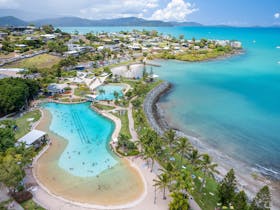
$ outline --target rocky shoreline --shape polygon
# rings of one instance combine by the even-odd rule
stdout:
[[[161,136],[163,135],[166,130],[173,129],[176,133],[176,137],[185,137],[189,139],[190,143],[202,153],[207,153],[212,157],[214,161],[218,163],[218,170],[220,174],[216,174],[215,178],[218,181],[222,179],[225,175],[229,169],[233,168],[246,167],[243,163],[236,161],[232,159],[226,155],[219,152],[214,149],[212,149],[197,138],[193,136],[187,134],[181,131],[176,128],[172,128],[165,119],[164,112],[158,103],[160,97],[169,92],[173,85],[165,81],[164,81],[148,93],[144,101],[144,111],[147,119],[151,127]],[[238,188],[246,191],[249,198],[252,199],[261,187],[265,185],[269,185],[271,190],[272,196],[272,209],[277,209],[280,207],[280,203],[278,198],[279,194],[279,185],[264,177],[260,175],[256,180],[249,174],[236,171],[238,172],[236,174],[238,182]]]
[[[144,101],[144,111],[147,119],[150,125],[159,135],[163,135],[163,134],[168,128],[169,127],[167,123],[162,116],[162,113],[158,112],[158,108],[157,103],[160,97],[161,96],[170,90],[172,86],[171,84],[165,81],[164,81],[157,86],[148,93]]]

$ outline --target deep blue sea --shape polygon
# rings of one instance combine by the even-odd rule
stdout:
[[[242,41],[245,54],[222,60],[194,63],[174,61],[159,61],[162,67],[153,69],[161,78],[170,82],[174,85],[172,91],[161,99],[160,103],[171,125],[187,133],[198,135],[201,140],[212,148],[214,148],[235,159],[245,163],[252,168],[258,169],[263,173],[280,179],[280,49],[276,49],[280,44],[280,28],[251,28],[187,27],[164,27],[160,28],[144,28],[148,30],[157,30],[165,34],[177,35],[184,34],[186,39],[196,38],[229,39]],[[142,29],[138,27],[106,27],[84,28],[61,28],[65,31],[70,32],[77,30],[82,33],[93,31],[105,31],[109,32],[125,30]]]

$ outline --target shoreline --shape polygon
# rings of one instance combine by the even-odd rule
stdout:
[[[40,167],[40,162],[46,153],[50,152],[50,149],[58,145],[54,144],[63,144],[62,147],[68,145],[62,137],[60,138],[49,130],[47,131],[52,142],[52,144],[49,144],[37,155],[32,164],[33,166],[33,175],[36,180],[38,184],[42,189],[44,191],[49,195],[64,202],[77,206],[89,208],[100,209],[109,209],[130,208],[135,206],[139,203],[146,197],[147,193],[147,184],[138,166],[133,163],[130,159],[124,158],[119,158],[119,160],[122,165],[127,165],[122,169],[130,170],[133,174],[138,176],[141,180],[142,184],[142,189],[140,193],[137,193],[136,197],[130,200],[131,194],[127,194],[129,199],[121,202],[112,202],[112,204],[108,204],[107,197],[104,197],[103,202],[102,201],[98,203],[95,199],[90,199],[94,201],[89,203],[84,200],[79,201],[79,197],[78,199],[72,196],[61,195],[61,193],[53,192],[53,186],[50,187],[49,183],[43,182],[49,179],[42,180],[42,176],[51,176],[48,174],[39,175]],[[50,124],[51,116],[46,110],[42,111],[43,115],[42,114],[42,118],[36,127],[37,129],[38,127],[42,130],[46,130],[44,129],[49,126],[47,120]],[[101,113],[97,113],[111,120],[108,116],[104,116]],[[85,179],[90,185],[90,179]],[[115,135],[118,130],[114,129],[114,131]],[[116,196],[108,196],[113,199]],[[60,140],[64,140],[64,142],[60,142]],[[35,196],[34,195],[35,200],[38,201]],[[100,178],[103,177],[101,173]],[[69,192],[63,194],[69,194]],[[116,122],[113,120],[114,124]],[[91,195],[90,197],[95,197]]]
[[[259,174],[258,175],[257,180],[253,178],[250,173],[242,172],[235,166],[243,165],[246,171],[248,166],[244,163],[233,159],[224,154],[220,151],[211,148],[203,142],[193,135],[187,134],[176,128],[171,127],[168,122],[168,119],[164,116],[164,112],[161,108],[158,102],[159,102],[160,98],[166,94],[168,94],[173,85],[167,82],[163,82],[148,93],[145,99],[144,104],[144,111],[148,121],[151,127],[161,136],[166,130],[171,129],[175,131],[177,136],[187,137],[193,146],[198,149],[200,153],[206,153],[210,155],[213,159],[213,161],[219,163],[217,168],[220,174],[215,177],[220,181],[230,169],[234,167],[236,176],[238,183],[238,188],[243,190],[247,192],[249,198],[255,197],[254,196],[262,186],[267,185],[269,186],[271,191],[272,197],[272,209],[280,209],[280,203],[279,199],[280,193],[280,184],[267,179],[267,178]]]
[[[220,55],[216,57],[203,59],[204,60],[187,60],[173,59],[157,58],[151,60],[172,60],[184,62],[197,63],[207,62],[212,61],[227,60],[226,59],[237,56],[245,54],[247,52],[243,49],[239,49],[241,50],[234,50],[233,52],[222,55]]]

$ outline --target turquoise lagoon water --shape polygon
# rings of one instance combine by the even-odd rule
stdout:
[[[267,175],[280,179],[280,73],[280,49],[275,48],[280,45],[280,28],[241,28],[219,27],[157,27],[144,29],[150,30],[155,29],[165,34],[177,35],[184,34],[187,39],[195,38],[228,39],[233,39],[242,41],[246,54],[227,59],[197,63],[169,61],[160,61],[162,68],[154,68],[154,72],[163,79],[171,82],[174,86],[171,92],[161,99],[160,103],[171,125],[189,133],[198,135],[202,142],[206,143],[210,148],[214,148],[235,159],[242,161],[252,168],[256,169]],[[76,29],[82,33],[93,31],[99,31],[116,32],[122,30],[142,29],[142,27],[86,27],[82,28],[61,28],[64,30],[70,32]]]
[[[98,91],[102,89],[106,92],[103,94],[99,94],[96,99],[99,100],[113,100],[115,99],[114,92],[116,92],[120,95],[118,96],[121,97],[123,96],[123,92],[124,86],[120,85],[103,85],[105,86],[101,86],[97,88],[97,92]]]
[[[77,104],[69,105],[52,103],[48,103],[44,104],[44,108],[51,112],[52,118],[50,126],[50,130],[66,139],[68,141],[68,145],[59,158],[58,165],[66,171],[75,176],[84,177],[89,177],[96,176],[107,169],[115,166],[119,162],[108,147],[108,142],[114,129],[114,123],[90,109],[90,103]]]

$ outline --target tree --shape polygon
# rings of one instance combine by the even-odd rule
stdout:
[[[226,175],[218,187],[218,195],[221,203],[224,205],[228,206],[233,200],[235,196],[236,184],[236,179],[235,174],[233,169],[231,169]]]
[[[240,191],[234,198],[232,203],[234,207],[235,210],[246,210],[248,209],[247,198],[246,193],[244,191]]]
[[[54,27],[51,25],[43,25],[42,28],[44,32],[45,30],[45,33],[50,34],[54,32]]]
[[[113,94],[116,101],[119,99],[119,95],[120,95],[118,91],[114,91],[114,93]]]
[[[2,182],[9,188],[11,192],[15,192],[16,187],[17,187],[24,176],[24,171],[22,170],[21,163],[21,159],[14,156],[8,153],[1,157],[0,158],[0,182]]]
[[[170,129],[164,133],[163,139],[167,142],[168,142],[169,148],[171,148],[172,144],[175,142],[176,138],[176,134],[174,130]]]
[[[255,198],[254,198],[250,208],[250,210],[270,210],[270,208],[271,196],[270,191],[268,186],[263,186],[265,187],[261,188],[259,192],[257,193]]]
[[[154,186],[158,187],[159,189],[163,189],[163,200],[166,200],[166,189],[168,186],[169,182],[169,178],[168,174],[164,173],[162,173],[158,175],[156,180],[155,178],[153,181],[155,182]]]
[[[206,181],[206,176],[214,178],[214,173],[218,173],[219,172],[215,169],[217,166],[217,164],[213,164],[211,159],[209,155],[207,154],[205,154],[201,157],[203,157],[201,162],[200,169],[202,170],[204,177],[203,176],[203,181],[200,188],[200,193],[201,191],[203,186],[205,185]]]
[[[188,155],[187,157],[190,162],[190,164],[194,166],[199,164],[201,161],[200,159],[202,155],[200,155],[197,149],[193,149]]]
[[[183,34],[179,36],[179,39],[182,40],[184,39],[184,35]]]
[[[169,204],[169,209],[172,210],[187,210],[189,209],[189,205],[187,196],[184,194],[180,192],[174,192],[171,194],[172,200]]]
[[[99,89],[99,94],[103,95],[104,94],[107,92],[103,89]]]
[[[182,168],[183,158],[190,150],[192,146],[191,145],[187,138],[183,137],[181,137],[181,139],[180,137],[176,143],[176,147],[174,152],[180,154],[180,160],[179,165],[180,169]]]
[[[5,78],[0,80],[0,116],[3,115],[14,112],[18,111],[24,107],[28,105],[29,100],[33,99],[33,98],[37,93],[39,89],[39,85],[37,81],[27,79],[15,78]]]
[[[0,125],[4,127],[0,128],[0,152],[4,152],[5,151],[9,148],[14,146],[15,140],[13,126],[14,128],[14,123],[11,121],[2,121]]]

